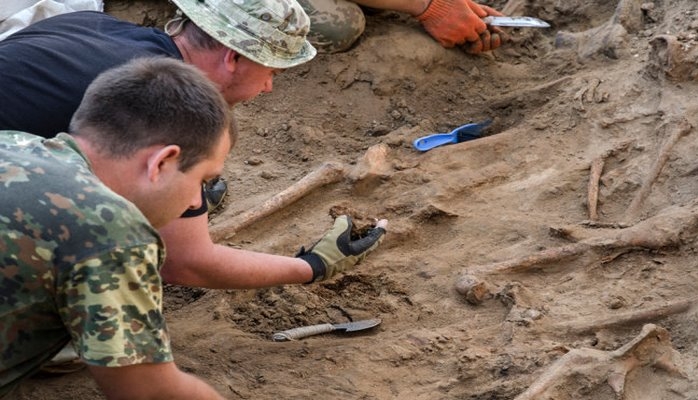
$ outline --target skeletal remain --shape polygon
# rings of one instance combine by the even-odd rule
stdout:
[[[635,219],[639,213],[640,209],[651,190],[652,186],[656,180],[669,157],[671,151],[679,139],[691,131],[692,127],[690,123],[682,117],[676,124],[676,129],[669,137],[661,149],[651,169],[638,192],[632,201],[625,214],[625,221],[629,222]]]
[[[535,320],[542,318],[547,312],[547,308],[544,304],[538,297],[536,293],[519,282],[511,282],[506,284],[502,290],[495,295],[509,310],[508,314],[504,321],[511,322],[516,324],[528,326]]]
[[[575,51],[580,59],[585,59],[600,54],[613,58],[619,58],[627,47],[626,40],[627,34],[635,32],[642,28],[643,16],[641,6],[643,1],[637,0],[620,0],[612,18],[602,25],[583,32],[572,33],[559,30],[555,40],[556,48],[569,48]]]
[[[607,158],[627,149],[631,142],[627,141],[622,143],[618,146],[605,152],[601,155],[593,160],[590,167],[590,175],[588,185],[588,201],[589,219],[588,223],[592,224],[597,222],[598,216],[598,199],[600,178]]]
[[[604,157],[598,157],[592,161],[590,169],[590,174],[588,186],[588,199],[589,219],[595,222],[598,218],[598,213],[597,209],[598,201],[599,184],[600,178],[605,162]]]
[[[390,168],[386,165],[387,147],[383,144],[370,147],[354,168],[350,168],[342,163],[330,162],[325,163],[286,189],[270,198],[258,206],[240,214],[233,216],[227,211],[215,218],[209,232],[214,242],[230,238],[241,229],[288,206],[314,190],[329,184],[338,182],[346,178],[354,183],[377,176],[383,176],[387,174]]]
[[[502,7],[501,11],[503,15],[525,15],[525,11],[526,5],[527,0],[510,0]]]
[[[593,250],[627,250],[633,248],[656,249],[679,243],[681,232],[694,229],[698,219],[698,207],[694,202],[690,207],[674,206],[667,209],[662,213],[627,228],[616,230],[604,235],[599,235],[582,239],[576,243],[548,249],[520,258],[474,267],[471,272],[481,271],[488,273],[511,272],[523,271],[541,265],[565,260]],[[685,118],[680,118],[676,124],[677,128],[671,135],[660,151],[656,161],[639,191],[626,212],[626,220],[630,220],[636,216],[668,158],[672,148],[679,139],[691,131],[692,127]],[[590,210],[596,211],[597,187],[592,182],[597,180],[593,172],[590,179],[589,190],[589,202]],[[571,231],[566,233],[571,236]],[[612,154],[613,150],[606,154]]]
[[[455,284],[456,291],[462,295],[470,304],[477,305],[481,304],[486,300],[493,297],[488,284],[485,282],[471,275],[462,275]]]
[[[514,400],[553,399],[561,399],[566,398],[558,392],[563,388],[569,393],[575,392],[572,388],[583,383],[586,388],[590,385],[609,384],[619,399],[623,398],[627,376],[633,370],[649,366],[661,369],[675,376],[687,378],[681,364],[680,355],[671,345],[670,336],[667,330],[653,324],[648,324],[642,327],[641,333],[625,345],[614,351],[604,351],[593,349],[573,349],[559,359],[546,371],[525,391],[517,396]]]
[[[602,82],[599,78],[593,78],[588,82],[586,82],[584,86],[574,95],[574,98],[577,102],[574,107],[576,109],[583,112],[586,111],[585,104],[589,104],[605,102],[607,101],[610,95],[609,93],[601,90],[599,88]]]
[[[560,329],[578,333],[584,333],[619,326],[626,326],[638,323],[644,323],[657,320],[664,317],[685,312],[691,309],[698,304],[698,298],[691,298],[685,300],[677,301],[661,306],[649,309],[619,313],[603,318],[590,320],[585,318],[558,324],[555,326]]]
[[[606,251],[636,248],[649,249],[659,249],[680,243],[682,234],[693,231],[698,227],[698,204],[695,200],[688,206],[672,206],[655,216],[624,229],[604,230],[604,233],[582,239],[576,243],[543,250],[527,256],[473,267],[468,269],[471,274],[479,272],[492,274],[506,272],[523,272],[542,265],[564,260],[577,256],[592,250],[602,250]]]
[[[561,86],[571,80],[572,76],[565,76],[555,80],[538,85],[534,87],[515,90],[502,95],[493,101],[491,106],[495,108],[503,107],[513,102],[520,101],[520,99],[524,99],[531,98],[531,94],[534,93],[538,94],[543,93],[549,90],[557,90],[559,86]],[[474,143],[478,141],[464,142],[467,144]],[[502,134],[494,135],[498,137]]]
[[[698,80],[698,49],[694,47],[684,46],[675,36],[669,35],[659,35],[650,40],[651,50],[648,66],[648,70],[653,76],[658,77],[665,76],[671,80],[676,81],[693,81]]]

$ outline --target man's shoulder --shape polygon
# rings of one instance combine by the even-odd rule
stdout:
[[[59,14],[50,17],[36,22],[29,26],[40,24],[59,24],[67,22],[73,23],[76,21],[86,21],[92,23],[96,22],[101,23],[102,21],[131,24],[130,22],[116,18],[116,17],[104,12],[88,10],[81,11],[77,11]]]
[[[24,181],[31,177],[37,180],[63,178],[69,180],[76,177],[64,175],[66,169],[75,170],[75,173],[87,174],[92,175],[86,158],[79,149],[72,137],[66,134],[59,134],[54,138],[49,139],[26,132],[14,130],[0,130],[0,153],[2,151],[6,169],[12,166],[11,170],[16,172],[24,169],[26,175]],[[0,178],[7,178],[7,176],[0,176]]]
[[[67,134],[50,139],[13,131],[0,131],[0,156],[6,164],[0,163],[0,185],[7,189],[7,195],[0,198],[0,207],[13,210],[17,220],[10,218],[7,229],[22,230],[24,235],[44,231],[44,237],[51,233],[58,236],[57,241],[68,244],[76,241],[75,245],[89,241],[93,246],[106,247],[157,241],[157,233],[136,206],[110,189],[93,174],[87,160]],[[32,220],[30,226],[20,220]],[[90,249],[82,245],[83,250],[89,253]]]
[[[30,25],[8,37],[10,43],[18,39],[25,40],[33,40],[37,38],[45,39],[44,34],[55,34],[55,40],[59,40],[64,37],[71,38],[77,36],[84,35],[90,32],[99,32],[113,34],[126,32],[134,30],[145,31],[151,29],[127,20],[121,19],[107,13],[98,11],[75,11],[56,15],[38,21]]]
[[[28,140],[41,139],[37,136],[27,132],[15,130],[0,130],[0,142],[5,148],[12,147],[19,147]]]

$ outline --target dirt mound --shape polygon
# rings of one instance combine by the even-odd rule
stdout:
[[[366,179],[340,179],[312,191],[298,201],[236,232],[224,242],[247,249],[290,255],[317,239],[331,224],[333,210],[345,209],[365,218],[388,218],[390,230],[382,246],[353,272],[322,284],[244,291],[167,288],[167,314],[179,366],[204,378],[231,399],[395,399],[678,399],[697,398],[696,369],[698,362],[696,237],[697,137],[696,63],[697,11],[694,0],[621,1],[485,1],[514,14],[536,16],[551,22],[552,29],[513,29],[510,43],[491,54],[476,57],[440,47],[406,16],[388,12],[369,15],[367,32],[350,52],[319,57],[276,78],[274,92],[237,108],[242,137],[227,164],[226,177],[232,190],[224,214],[212,218],[212,226],[261,204],[329,161],[354,167],[371,146],[384,144],[387,169]],[[20,399],[68,398],[93,399],[100,395],[85,371],[70,375],[26,382],[19,394]],[[381,317],[381,326],[354,334],[332,333],[281,344],[270,340],[273,332],[304,325]],[[492,118],[485,138],[419,153],[411,145],[415,138]],[[143,23],[159,21],[162,2],[106,1],[107,11]],[[479,296],[466,298],[462,278],[481,284]]]

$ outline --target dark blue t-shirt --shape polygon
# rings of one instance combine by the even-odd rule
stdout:
[[[68,132],[69,124],[73,114],[77,109],[89,84],[103,71],[125,63],[133,58],[161,56],[173,57],[181,60],[182,56],[172,39],[162,30],[140,26],[129,22],[120,20],[104,13],[91,11],[81,11],[58,15],[36,22],[8,37],[0,43],[0,130],[14,130],[32,133],[49,138],[61,132]],[[183,216],[188,217],[200,215],[207,211],[207,205],[204,200],[200,209],[186,211]]]
[[[0,42],[0,130],[18,130],[51,138],[60,132],[67,132],[70,119],[77,108],[87,87],[96,76],[108,69],[138,57],[165,56],[183,59],[171,37],[161,30],[141,26],[117,19],[105,13],[90,11],[81,11],[59,15],[39,21],[12,35]]]

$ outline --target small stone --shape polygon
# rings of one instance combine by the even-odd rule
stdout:
[[[612,297],[611,297],[606,300],[606,304],[609,309],[619,309],[625,307],[626,303],[626,301],[623,297],[619,296],[614,296]]]
[[[261,158],[255,157],[250,157],[252,158],[248,158],[245,162],[245,164],[253,166],[259,165],[263,163],[263,161]]]
[[[275,175],[267,171],[264,171],[260,173],[260,177],[264,178],[262,179],[271,180],[276,178],[276,176]]]

